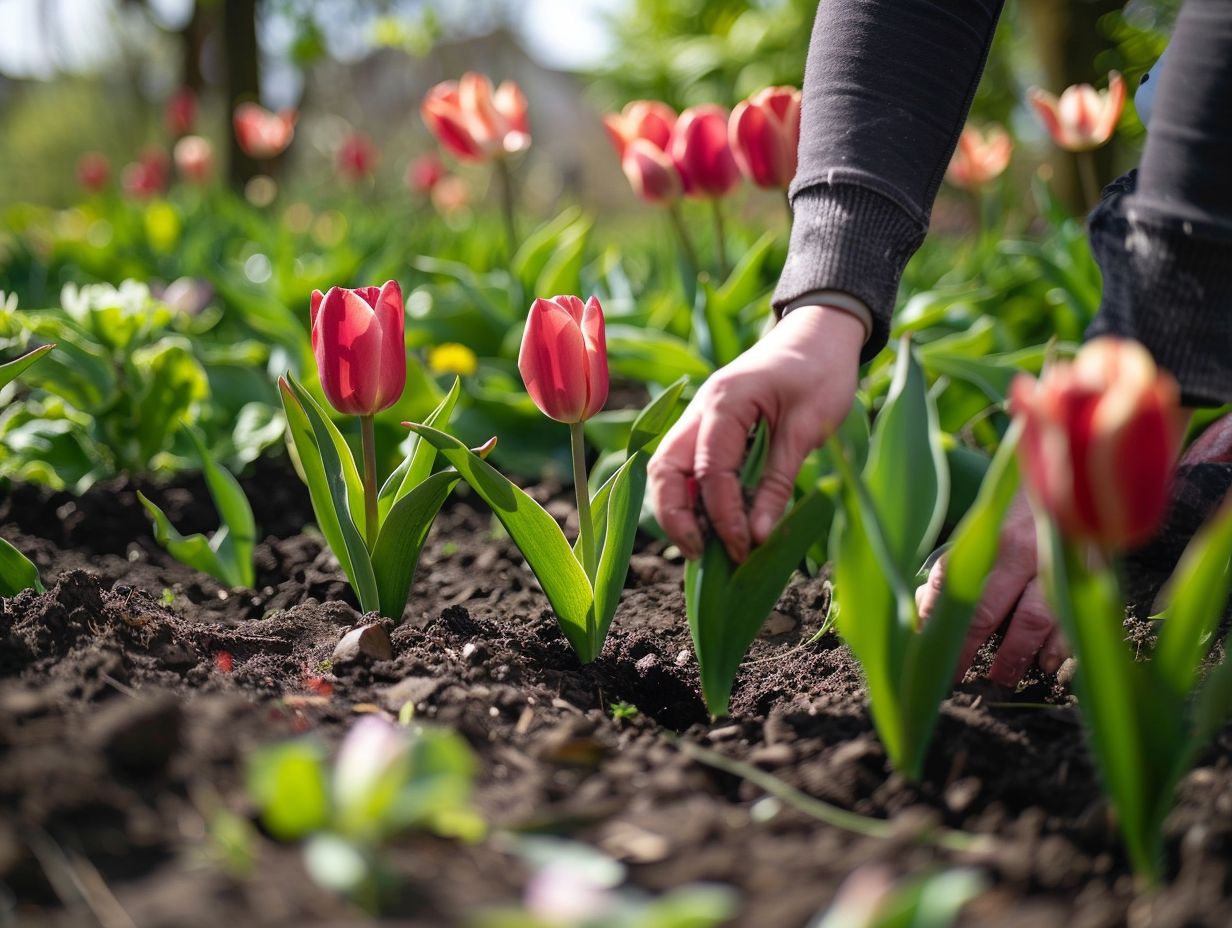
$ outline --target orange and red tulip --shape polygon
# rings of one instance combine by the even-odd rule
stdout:
[[[639,138],[631,141],[625,149],[621,164],[623,170],[634,192],[646,201],[653,203],[672,202],[683,193],[683,184],[680,174],[670,156],[648,140]]]
[[[404,303],[399,285],[391,279],[382,286],[351,289],[333,287],[325,294],[314,290],[311,301],[311,338],[322,389],[330,404],[339,412],[356,415],[371,415],[393,405],[402,396],[406,378],[406,353],[404,337]]]
[[[609,376],[603,311],[598,299],[592,296],[584,305],[578,296],[562,295],[547,299],[536,299],[530,310],[520,349],[518,365],[528,393],[539,409],[552,419],[566,423],[576,423],[589,419],[601,410],[607,399],[609,387]]]
[[[425,95],[421,104],[421,116],[429,129],[447,150],[462,160],[484,161],[521,151],[529,146],[530,139],[526,99],[516,83],[507,80],[494,90],[487,75],[467,71],[458,81],[445,81],[434,86]]]
[[[686,109],[678,119],[674,127],[670,144],[670,154],[681,176],[686,196],[715,198],[727,195],[740,181],[740,172],[728,141],[728,113],[721,107],[712,103]]]
[[[1121,75],[1114,70],[1109,76],[1108,89],[1099,92],[1089,84],[1075,85],[1068,88],[1058,97],[1037,87],[1028,91],[1028,99],[1057,145],[1066,150],[1076,152],[1092,150],[1106,144],[1111,138],[1120,117],[1126,97],[1126,85]]]
[[[982,132],[973,126],[966,126],[961,133],[957,147],[947,168],[946,178],[951,184],[964,189],[977,189],[1002,174],[1007,168],[1012,154],[1013,144],[1008,132],[1000,125],[991,125]]]
[[[614,113],[605,115],[603,121],[605,129],[616,150],[618,157],[623,160],[628,145],[636,139],[645,139],[661,151],[667,150],[677,117],[675,111],[668,105],[659,101],[637,100],[627,104],[619,114]]]
[[[800,129],[801,90],[790,87],[767,87],[738,104],[732,113],[728,125],[730,146],[739,169],[748,180],[762,188],[787,190],[796,172]]]
[[[1160,524],[1166,509],[1170,479],[1180,444],[1179,388],[1171,376],[1159,370],[1147,350],[1134,340],[1105,336],[1086,343],[1072,363],[1055,363],[1038,381],[1021,374],[1011,386],[1011,410],[1025,422],[1019,453],[1026,483],[1034,499],[1055,521],[1063,535],[1071,540],[1090,542],[1108,550],[1124,550],[1148,540]]]
[[[288,147],[293,137],[297,115],[294,110],[285,110],[276,114],[255,103],[249,102],[238,105],[235,111],[233,121],[235,136],[240,147],[249,157],[259,160],[267,160],[277,157]]]

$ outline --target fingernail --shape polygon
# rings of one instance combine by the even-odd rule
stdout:
[[[690,560],[697,560],[701,558],[702,554],[702,544],[700,536],[695,533],[690,533],[683,541],[680,547],[685,557]]]
[[[1059,653],[1050,650],[1042,655],[1039,660],[1039,667],[1045,673],[1051,674],[1056,672],[1063,661]]]
[[[754,517],[752,528],[754,539],[759,543],[763,542],[772,532],[774,527],[774,519],[769,513],[761,512]]]

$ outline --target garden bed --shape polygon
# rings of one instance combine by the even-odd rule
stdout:
[[[360,621],[344,577],[318,535],[299,531],[311,518],[306,491],[284,463],[264,461],[244,484],[266,539],[258,546],[256,591],[231,591],[173,561],[155,545],[134,491],[145,490],[184,532],[212,529],[217,518],[199,481],[157,487],[120,479],[78,497],[18,485],[0,505],[0,533],[33,558],[50,588],[0,602],[0,925],[13,904],[21,926],[94,924],[151,926],[341,924],[353,910],[309,880],[296,849],[262,839],[247,875],[225,864],[212,822],[218,809],[250,814],[242,780],[242,757],[260,744],[312,731],[334,740],[357,713],[415,708],[416,717],[454,727],[466,737],[482,760],[476,803],[494,829],[529,829],[577,837],[628,863],[633,882],[653,891],[702,880],[729,883],[741,893],[740,926],[798,926],[827,904],[844,877],[865,861],[882,861],[901,874],[971,863],[984,869],[994,885],[963,916],[969,925],[1226,925],[1231,923],[1232,741],[1227,730],[1184,781],[1167,829],[1172,884],[1155,897],[1137,897],[1062,679],[1034,678],[1014,695],[967,682],[945,706],[923,784],[915,788],[890,772],[869,721],[857,664],[832,635],[807,643],[823,620],[828,593],[821,580],[793,582],[751,653],[733,699],[733,719],[710,724],[701,701],[681,592],[681,563],[665,559],[658,542],[639,543],[616,621],[601,659],[581,668],[513,544],[493,534],[489,514],[462,493],[447,505],[423,554],[405,622],[392,631],[393,660],[339,666],[330,659],[343,632]],[[406,890],[393,912],[401,925],[452,925],[479,906],[517,900],[525,874],[494,840],[472,846],[413,834],[396,841],[388,855]],[[754,766],[825,802],[892,823],[891,838],[864,837],[834,828],[698,757],[693,744]],[[972,853],[940,850],[928,840],[939,824],[987,837]],[[552,487],[535,492],[560,517],[570,506]],[[634,719],[613,718],[615,702],[638,707]]]

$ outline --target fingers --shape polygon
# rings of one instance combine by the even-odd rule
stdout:
[[[740,474],[746,451],[747,436],[756,416],[755,406],[744,409],[741,405],[715,400],[703,415],[698,429],[693,471],[698,481],[705,507],[713,529],[723,543],[729,556],[738,564],[748,556],[751,539]]]
[[[1056,673],[1069,655],[1069,647],[1059,627],[1055,627],[1041,648],[1038,663],[1041,670],[1046,673]]]
[[[765,469],[755,497],[750,517],[751,538],[755,544],[762,544],[771,533],[778,519],[782,516],[791,500],[797,475],[809,450],[808,443],[800,440],[798,436],[798,427],[789,419],[773,432]]]
[[[993,682],[1009,687],[1015,687],[1056,629],[1056,622],[1046,601],[1038,579],[1033,579],[1027,585],[1014,611],[1003,641],[998,651],[988,675]]]
[[[942,556],[935,562],[930,570],[926,583],[915,590],[915,598],[917,609],[923,623],[928,620],[937,601],[944,583],[946,561],[946,557]]]
[[[970,667],[977,652],[990,635],[999,627],[1010,614],[1034,576],[1034,565],[1028,570],[1023,570],[1021,565],[1000,561],[988,578],[983,595],[972,616],[967,636],[956,670],[957,677],[961,678]]]
[[[657,520],[671,542],[675,544],[687,559],[698,560],[703,554],[702,534],[694,509],[694,501],[691,497],[689,482],[693,474],[694,457],[700,416],[690,408],[667,434],[648,466],[648,492],[651,506]]]

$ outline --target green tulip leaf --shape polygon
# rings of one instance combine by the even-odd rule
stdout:
[[[378,593],[381,615],[401,622],[421,552],[435,518],[461,476],[457,472],[449,471],[431,475],[399,498],[384,521],[372,555],[372,565]]]
[[[493,511],[519,548],[543,588],[568,640],[583,662],[588,662],[597,656],[594,638],[597,628],[594,616],[594,596],[590,582],[557,523],[538,503],[454,437],[425,425],[406,424],[433,445],[460,474]]]
[[[260,810],[262,822],[271,835],[282,841],[294,841],[320,830],[328,824],[330,816],[330,802],[323,750],[313,742],[300,740],[259,748],[249,756],[246,767],[246,779],[249,793]]]
[[[402,498],[425,480],[432,472],[436,457],[436,448],[415,435],[410,451],[398,467],[390,475],[381,488],[378,497],[378,517],[382,524],[393,506]],[[461,390],[461,379],[456,377],[453,385],[441,402],[425,420],[425,424],[443,429],[448,425],[459,398]]]
[[[215,462],[197,432],[190,428],[188,433],[196,449],[207,486],[219,515],[223,530],[216,534],[212,544],[227,574],[226,581],[232,586],[252,587],[255,581],[253,558],[256,538],[256,528],[252,509],[242,488],[234,476]]]
[[[45,592],[36,566],[15,547],[4,539],[0,539],[0,597],[11,597],[26,589],[32,589],[39,594]]]
[[[6,363],[0,364],[0,389],[6,386],[43,356],[55,348],[56,344],[47,344],[34,349],[15,359]]]
[[[139,490],[137,496],[153,522],[156,542],[164,548],[180,563],[207,574],[231,586],[243,585],[235,581],[207,538],[198,532],[184,537],[173,527],[165,513]]]
[[[611,487],[605,503],[603,525],[595,524],[596,536],[602,539],[594,588],[594,609],[597,620],[597,627],[592,643],[594,657],[599,653],[617,609],[626,578],[640,517],[647,476],[646,468],[647,460],[644,452],[635,452],[606,485]]]
[[[645,407],[637,416],[632,425],[627,445],[627,452],[630,456],[643,449],[652,454],[658,443],[675,419],[680,398],[689,381],[687,377],[682,376],[669,386]]]

